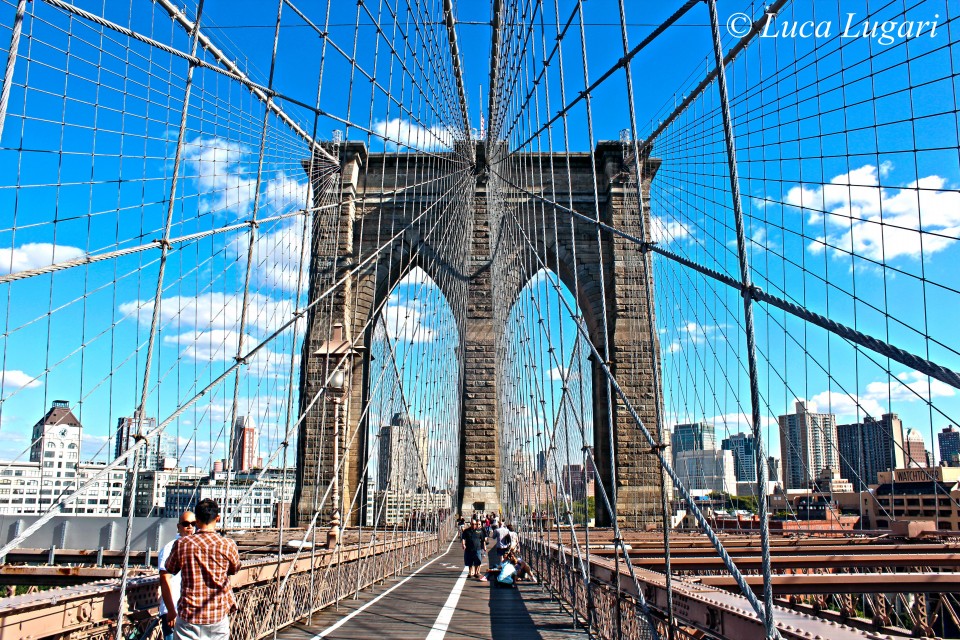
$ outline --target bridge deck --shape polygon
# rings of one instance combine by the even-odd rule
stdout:
[[[582,630],[574,628],[570,615],[561,612],[557,603],[537,584],[523,583],[515,589],[496,588],[487,583],[466,579],[460,547],[454,543],[447,552],[421,565],[405,576],[388,580],[384,584],[361,592],[358,599],[342,601],[338,609],[333,607],[314,615],[312,624],[298,623],[277,634],[284,640],[350,640],[362,638],[475,640],[485,638],[505,640],[574,640],[588,637]]]

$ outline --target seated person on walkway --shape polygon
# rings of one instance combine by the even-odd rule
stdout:
[[[537,581],[530,567],[516,551],[510,551],[504,558],[516,567],[516,580],[521,581],[529,580],[536,583]]]
[[[482,579],[479,568],[482,561],[482,555],[484,547],[484,540],[483,531],[480,526],[480,520],[474,519],[469,526],[462,531],[461,536],[461,545],[464,551],[464,564],[468,569],[468,576],[472,578]]]

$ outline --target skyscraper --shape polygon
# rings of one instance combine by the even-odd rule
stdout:
[[[257,466],[257,454],[256,431],[255,426],[248,416],[236,416],[233,432],[233,441],[231,446],[232,464],[232,471],[236,472],[249,470]]]
[[[806,489],[810,483],[817,479],[825,468],[839,469],[839,456],[837,446],[836,420],[834,415],[808,412],[804,401],[796,401],[796,414],[782,415],[778,417],[780,438],[783,485],[785,489]]]
[[[960,430],[958,430],[952,425],[947,425],[938,435],[938,442],[939,446],[941,463],[950,466],[956,467],[960,466]]]
[[[379,453],[377,490],[384,491],[411,492],[428,486],[427,476],[429,452],[428,448],[427,431],[416,421],[412,421],[402,414],[396,413],[390,423],[381,427],[379,437]]]
[[[736,480],[740,482],[756,481],[755,437],[751,434],[739,433],[722,440],[721,449],[732,451]]]
[[[140,418],[136,412],[130,417],[122,417],[118,419],[114,449],[114,457],[118,457],[127,451],[136,441],[137,433],[147,433],[156,427],[156,418],[150,417]],[[176,444],[167,434],[161,433],[149,439],[145,448],[140,450],[139,459],[139,470],[157,470],[163,468],[164,459],[168,457],[177,457]],[[130,457],[127,461],[126,467],[132,470],[134,458]]]
[[[929,462],[925,446],[925,442],[921,433],[915,429],[907,429],[904,445],[906,454],[905,467],[925,467],[929,466]]]
[[[716,450],[716,443],[714,426],[702,421],[697,423],[678,424],[674,427],[671,437],[671,444],[674,467],[679,453],[689,451]]]
[[[767,460],[768,480],[769,487],[768,490],[773,491],[776,486],[782,485],[781,468],[780,459],[776,458],[773,456],[768,456]]]
[[[902,423],[896,413],[884,414],[879,421],[868,416],[861,422],[836,426],[840,461],[840,475],[851,482],[855,491],[863,491],[870,485],[878,483],[878,473],[904,467],[904,443]]]
[[[687,450],[679,453],[676,458],[676,465],[675,470],[679,477],[682,484],[694,495],[705,495],[711,492],[736,493],[736,482],[734,468],[733,453],[729,450]]]

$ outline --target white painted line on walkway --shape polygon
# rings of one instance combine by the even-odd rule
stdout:
[[[402,585],[439,559],[446,556],[449,552],[455,539],[457,538],[452,539],[445,552],[437,556],[419,568],[404,579],[388,589],[372,600],[363,605],[321,632],[313,636],[310,640],[318,640],[326,637],[345,624],[354,617],[359,614]]]
[[[450,623],[465,584],[468,570],[468,568],[464,567],[448,598],[440,612],[429,634],[427,635],[426,640],[442,640],[444,637]]]

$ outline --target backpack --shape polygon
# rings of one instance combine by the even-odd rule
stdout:
[[[511,534],[508,530],[503,536],[498,539],[498,549],[501,551],[505,551],[511,548],[512,544],[512,538]]]

